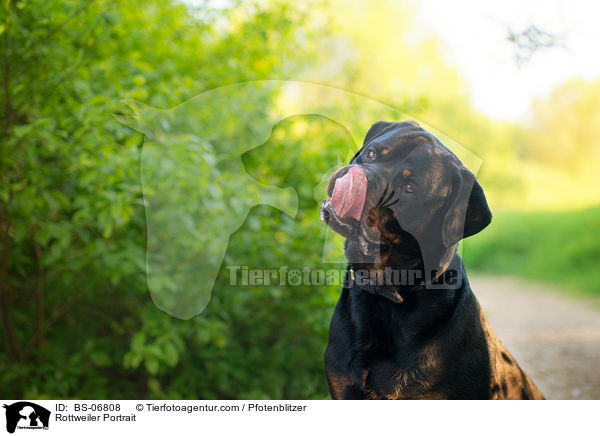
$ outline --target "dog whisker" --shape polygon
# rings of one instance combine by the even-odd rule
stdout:
[[[379,206],[384,200],[385,196],[386,196],[389,185],[386,184],[385,188],[381,196],[376,205],[377,206]]]
[[[393,189],[386,199],[385,202],[389,202],[393,197],[395,193],[395,192]]]
[[[382,206],[379,207],[383,208],[388,208],[393,205],[397,203],[399,200],[399,198],[395,199],[397,200],[392,201],[392,202]]]

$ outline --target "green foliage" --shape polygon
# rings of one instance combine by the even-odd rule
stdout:
[[[595,207],[581,211],[555,212],[502,212],[495,214],[491,225],[480,234],[465,241],[464,250],[464,259],[467,267],[486,272],[520,275],[527,278],[541,280],[574,290],[581,290],[597,295],[600,288],[600,272],[597,267],[600,261],[600,241],[596,236],[600,231],[600,208]]]
[[[302,22],[302,12],[283,2],[262,9],[248,4],[229,9],[191,13],[182,3],[158,1],[31,1],[7,4],[2,8],[3,107],[0,201],[0,312],[3,327],[0,378],[3,397],[137,398],[146,396],[178,398],[323,397],[326,392],[321,361],[328,314],[334,302],[334,292],[302,288],[229,288],[226,271],[216,284],[210,311],[187,322],[176,320],[157,309],[149,298],[145,278],[146,223],[139,174],[142,137],[119,123],[111,116],[123,110],[120,98],[135,98],[153,106],[170,107],[205,90],[228,83],[290,74],[310,57],[310,50],[300,51],[293,33]],[[300,219],[282,218],[280,212],[264,207],[255,209],[247,223],[233,238],[228,260],[234,264],[275,265],[287,254],[273,235],[275,228],[297,256],[289,262],[318,262],[320,251],[287,235],[299,235],[309,241],[319,231],[303,208]],[[246,104],[268,110],[272,96],[266,94]],[[247,111],[249,126],[260,112]]]

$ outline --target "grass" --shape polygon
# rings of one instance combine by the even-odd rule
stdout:
[[[547,282],[564,288],[568,290],[579,291],[589,295],[600,296],[600,206],[584,210],[559,212],[500,212],[495,214],[490,226],[479,234],[464,241],[463,256],[467,268],[484,273],[519,275],[525,278]]]

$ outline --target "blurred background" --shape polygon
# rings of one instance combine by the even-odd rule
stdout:
[[[335,87],[384,103],[438,130],[482,159],[478,175],[495,218],[489,228],[464,243],[462,256],[475,277],[519,276],[556,290],[552,294],[597,309],[600,285],[600,58],[595,54],[600,35],[593,2],[529,1],[478,2],[392,1],[347,2],[119,0],[6,0],[1,7],[0,128],[0,396],[7,398],[190,398],[223,399],[242,398],[301,399],[328,398],[322,358],[330,319],[340,286],[229,286],[228,264],[267,269],[280,266],[322,268],[324,231],[314,190],[326,172],[358,147],[345,127],[317,114],[290,117],[277,123],[267,143],[242,155],[245,170],[261,183],[296,189],[299,213],[293,218],[270,206],[257,206],[232,236],[206,311],[188,320],[179,320],[158,309],[150,298],[146,278],[147,225],[139,168],[145,135],[117,121],[113,114],[129,114],[120,101],[130,98],[166,110],[210,89],[239,82],[268,79],[297,80]],[[242,123],[230,123],[225,134],[245,137],[285,98],[276,86],[247,97]],[[211,172],[200,172],[202,188],[214,184],[215,177],[228,177],[234,169],[220,163],[222,145],[208,138],[198,165],[210,164]],[[600,324],[594,313],[587,313],[596,331],[584,326],[587,350],[581,365],[597,373]],[[358,104],[335,108],[344,118],[368,126],[379,116]],[[519,285],[509,280],[500,282],[514,294],[506,312],[519,305]],[[576,398],[586,386],[565,386],[569,395]],[[550,382],[563,376],[541,368]],[[553,346],[552,338],[536,337],[534,342]],[[577,319],[578,308],[559,317]],[[579,329],[560,339],[573,342]],[[173,160],[187,161],[174,147]],[[529,314],[541,311],[534,298]],[[183,123],[195,124],[193,112]],[[561,356],[543,355],[546,362]],[[600,389],[585,395],[600,397]]]

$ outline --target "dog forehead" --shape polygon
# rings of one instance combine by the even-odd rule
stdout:
[[[455,158],[457,157],[448,149],[431,133],[417,125],[410,122],[395,123],[385,129],[376,136],[370,140],[366,146],[382,145],[396,152],[399,158],[410,154],[421,153],[424,158],[437,156]]]
[[[369,141],[368,145],[382,145],[391,149],[395,157],[402,160],[411,166],[413,170],[420,172],[428,186],[435,190],[445,183],[450,175],[463,166],[459,159],[431,133],[412,122],[398,122],[390,124]]]
[[[444,146],[438,142],[419,142],[412,147],[410,149],[406,155],[406,160],[421,164],[427,166],[434,166],[438,169],[457,167],[455,166],[461,162]]]
[[[428,142],[426,136],[433,136],[428,132],[415,124],[408,122],[400,122],[398,123],[394,123],[382,130],[382,131],[369,141],[369,144],[376,143],[381,143],[387,146],[394,147],[406,146],[412,142],[419,142],[419,137],[423,136],[420,142]]]

